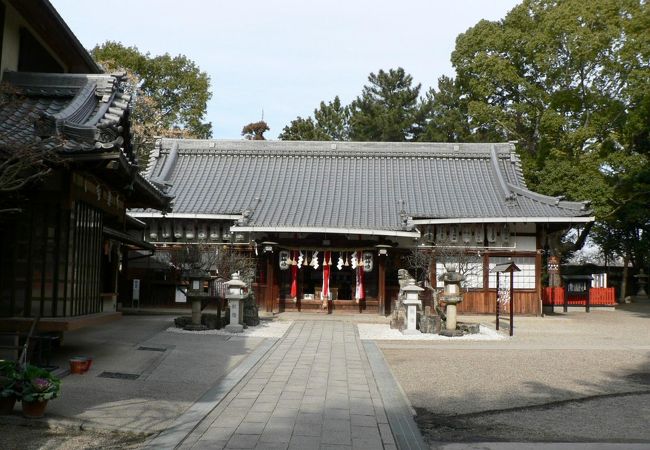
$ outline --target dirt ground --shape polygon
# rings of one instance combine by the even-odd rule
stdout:
[[[72,428],[58,427],[51,428],[43,424],[34,424],[27,422],[23,424],[0,424],[1,446],[3,450],[76,450],[103,449],[101,450],[134,449],[139,448],[146,438],[144,435],[113,433],[103,433]]]

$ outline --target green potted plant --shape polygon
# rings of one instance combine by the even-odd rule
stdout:
[[[35,418],[42,417],[46,406],[49,400],[57,397],[60,390],[60,379],[46,370],[29,364],[27,364],[21,374],[21,393],[22,409],[24,417]]]
[[[10,361],[0,360],[0,414],[10,414],[13,410],[19,394],[19,374],[16,368],[16,362]]]

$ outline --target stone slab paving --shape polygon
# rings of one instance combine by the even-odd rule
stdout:
[[[233,449],[237,448],[258,449],[393,449],[397,448],[387,413],[398,414],[397,408],[387,408],[365,349],[360,340],[354,323],[338,321],[297,321],[273,347],[196,427],[177,447],[184,449]],[[395,382],[386,365],[385,373],[380,374],[380,383]],[[382,356],[375,348],[372,359]],[[408,408],[401,410],[413,421]],[[397,391],[391,391],[393,401]]]

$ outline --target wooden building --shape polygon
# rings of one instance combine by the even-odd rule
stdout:
[[[158,247],[212,243],[215,249],[234,246],[257,256],[259,266],[255,286],[259,307],[265,311],[320,310],[324,305],[331,309],[387,314],[398,290],[397,269],[408,269],[414,258],[424,255],[433,281],[444,271],[444,263],[458,264],[466,275],[467,294],[459,311],[485,313],[494,312],[495,280],[490,268],[511,258],[523,270],[515,276],[515,310],[522,315],[541,313],[542,248],[548,233],[593,221],[587,202],[570,202],[528,191],[522,175],[519,157],[511,143],[489,144],[397,143],[183,140],[161,139],[152,155],[146,176],[155,184],[170,187],[169,193],[175,197],[172,214],[142,210],[131,213],[147,224],[146,238]],[[158,293],[156,302],[170,306],[175,297]],[[323,302],[323,292],[330,301]]]
[[[0,41],[3,90],[0,103],[0,184],[11,175],[7,169],[16,155],[46,160],[45,168],[27,165],[14,178],[28,180],[35,172],[40,174],[18,189],[2,191],[0,221],[0,329],[28,328],[33,317],[40,317],[39,329],[63,331],[115,317],[118,273],[123,259],[123,246],[154,249],[142,239],[143,223],[127,216],[126,209],[141,207],[163,210],[168,209],[170,198],[140,175],[131,144],[130,123],[130,96],[125,93],[122,75],[104,74],[65,24],[47,0],[0,0]]]

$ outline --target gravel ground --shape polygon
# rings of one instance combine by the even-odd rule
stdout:
[[[451,341],[402,342],[377,341],[394,374],[417,412],[416,419],[426,438],[432,444],[448,442],[599,442],[650,443],[650,346],[650,308],[628,311],[573,313],[542,318],[516,318],[515,336],[508,340],[471,342]]]
[[[75,450],[104,449],[109,450],[116,449],[138,449],[147,438],[143,435],[112,433],[103,433],[92,431],[86,431],[75,428],[54,427],[50,428],[41,424],[4,424],[0,424],[1,448],[5,450]]]
[[[244,337],[269,338],[281,338],[284,334],[293,323],[293,321],[270,321],[262,320],[258,326],[245,328],[241,333],[231,333],[221,329],[198,331],[190,331],[175,327],[169,327],[166,331],[168,332],[186,334],[207,335],[214,335]]]
[[[479,334],[470,334],[458,337],[448,337],[435,334],[427,334],[423,333],[410,335],[406,334],[402,334],[399,330],[390,328],[389,324],[376,324],[358,323],[359,336],[363,340],[387,340],[398,341],[407,340],[412,341],[417,340],[426,341],[430,340],[447,341],[471,341],[494,340],[499,340],[508,339],[505,335],[485,326],[480,325]]]

